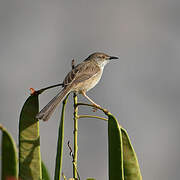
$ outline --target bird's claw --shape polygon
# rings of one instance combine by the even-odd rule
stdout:
[[[99,109],[97,108],[101,108],[101,106],[96,104],[92,104],[94,105],[93,110],[93,112],[95,112]]]
[[[106,109],[103,110],[105,114],[108,114],[110,112]]]
[[[95,112],[97,111],[97,107],[93,107],[92,109],[94,113]]]

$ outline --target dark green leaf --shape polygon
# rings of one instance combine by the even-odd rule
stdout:
[[[61,176],[62,164],[63,155],[63,151],[64,135],[64,122],[65,108],[67,101],[68,95],[63,102],[62,110],[61,115],[61,119],[59,127],[59,132],[58,136],[57,149],[56,158],[55,173],[54,180],[60,180]]]
[[[134,150],[132,146],[129,138],[127,133],[125,129],[121,128],[123,143],[123,158],[124,172],[124,176],[125,180],[141,180],[142,178],[138,162],[135,151]]]
[[[42,179],[41,158],[40,151],[40,147],[39,126],[39,122],[35,117],[39,110],[38,94],[34,93],[33,95],[29,96],[29,97],[26,101],[23,107],[20,115],[19,128],[19,176],[21,180]]]
[[[119,179],[122,180],[142,180],[142,178],[137,158],[127,133],[125,129],[119,126],[118,122],[113,115],[109,113],[108,116],[108,128],[109,148],[109,180]]]
[[[122,136],[121,131],[119,125],[117,121],[112,114],[109,113],[108,116],[108,141],[109,159],[109,180],[124,180],[123,163],[123,159],[122,142]]]
[[[0,179],[4,180],[8,178],[13,178],[17,179],[18,176],[17,171],[17,152],[15,143],[13,139],[6,129],[4,128],[0,125],[0,129],[2,130],[2,150],[1,148],[2,156],[2,178]]]
[[[42,179],[45,180],[50,180],[50,177],[47,169],[44,163],[42,162],[41,161],[42,171]]]

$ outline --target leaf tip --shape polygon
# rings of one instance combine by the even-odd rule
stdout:
[[[34,88],[29,88],[31,96],[32,95],[36,93],[36,92]]]

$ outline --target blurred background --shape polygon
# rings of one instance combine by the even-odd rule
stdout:
[[[179,169],[180,165],[180,118],[180,22],[180,0],[151,0],[147,1],[139,0],[90,0],[50,0],[0,0],[0,6],[0,122],[10,131],[17,142],[18,130],[18,120],[21,108],[29,95],[29,87],[38,89],[61,82],[71,68],[71,62],[73,58],[79,63],[92,53],[98,51],[120,57],[120,59],[109,64],[105,67],[104,74],[99,84],[87,94],[99,104],[108,109],[116,116],[120,124],[128,131],[139,161],[144,180],[159,180],[180,179]],[[97,119],[79,119],[79,161],[78,168],[81,178],[93,177],[99,180],[107,180],[108,175],[107,142],[107,123]],[[47,166],[52,178],[54,171],[59,118],[61,105],[50,120],[45,123],[40,121],[40,129],[42,158]],[[65,144],[69,139],[72,145],[72,95],[69,100],[65,123]],[[67,178],[72,176],[72,161],[66,144],[64,150],[63,171]],[[40,108],[47,104],[52,97],[58,92],[60,88],[56,88],[40,95]],[[91,109],[85,108],[80,108],[80,113],[93,113]],[[87,102],[84,98],[80,96],[80,101]],[[101,115],[100,111],[94,114]]]

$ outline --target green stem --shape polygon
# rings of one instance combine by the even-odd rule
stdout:
[[[108,121],[108,119],[102,117],[91,115],[79,115],[78,118],[95,118],[100,119],[106,121]]]
[[[64,180],[67,180],[66,175],[65,177],[64,173],[62,173],[62,176]]]
[[[62,82],[61,84],[58,84],[46,87],[41,89],[37,91],[36,92],[36,93],[40,94],[44,91],[48,89],[55,88],[53,87],[63,86]]]
[[[77,142],[78,132],[78,111],[77,100],[77,96],[74,92],[74,149],[73,164],[73,178],[77,179],[78,178],[77,169],[77,160],[78,146]]]
[[[92,104],[82,103],[77,103],[76,106],[82,105],[83,106],[88,106],[98,109],[102,111],[107,115],[110,115],[111,114],[108,110],[101,107],[97,107]]]

